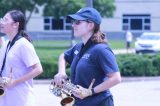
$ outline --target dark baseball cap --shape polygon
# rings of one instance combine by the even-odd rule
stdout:
[[[66,17],[68,17],[72,19],[79,20],[88,20],[93,22],[99,25],[101,24],[101,19],[102,21],[100,13],[95,9],[91,7],[85,7],[81,9],[74,14],[71,14]]]

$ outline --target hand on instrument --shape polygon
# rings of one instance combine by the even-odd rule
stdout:
[[[5,87],[9,89],[10,88],[14,87],[16,84],[16,80],[12,80],[14,79],[10,80],[9,79],[8,83],[5,84]]]
[[[67,75],[66,74],[58,73],[54,76],[53,82],[52,80],[52,84],[56,85],[60,87],[64,86],[63,85],[63,81],[64,82],[66,78],[67,80]]]
[[[1,80],[2,85],[1,83],[1,85],[6,88],[10,88],[16,85],[16,81],[11,78],[5,77],[4,76]]]
[[[79,85],[77,85],[77,89],[75,90],[73,91],[75,92],[72,92],[74,96],[78,98],[83,99],[87,97],[92,95],[92,93],[91,89],[88,89],[83,87]]]

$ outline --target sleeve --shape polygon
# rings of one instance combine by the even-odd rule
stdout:
[[[111,48],[106,47],[105,48],[101,48],[97,51],[98,53],[98,57],[97,61],[98,59],[97,63],[100,67],[106,74],[119,71],[118,65],[116,61],[115,55],[113,53],[110,49]]]
[[[25,45],[21,46],[21,47],[20,51],[21,49],[21,54],[22,60],[25,64],[27,67],[33,66],[35,64],[40,63],[40,61],[33,46],[30,42],[26,42],[28,43],[25,43]]]
[[[67,63],[68,62],[70,65],[72,63],[74,55],[74,47],[73,47],[68,50],[64,52],[64,57]]]
[[[78,54],[82,45],[82,43],[79,43],[77,44],[68,50],[64,52],[65,58],[66,61],[70,64],[71,64],[74,58],[74,56]]]

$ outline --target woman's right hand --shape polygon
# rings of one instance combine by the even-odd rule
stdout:
[[[57,86],[62,87],[63,86],[63,82],[68,78],[66,73],[57,73],[54,77],[53,81],[51,82]]]

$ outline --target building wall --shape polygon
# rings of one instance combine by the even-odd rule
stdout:
[[[102,21],[101,27],[102,31],[107,32],[118,32],[122,30],[122,19],[120,18],[104,18]]]
[[[103,31],[110,32],[117,32],[122,31],[122,24],[123,14],[150,14],[151,16],[151,31],[160,31],[160,14],[157,12],[160,11],[160,0],[158,1],[152,0],[148,0],[148,2],[145,0],[116,0],[115,4],[116,6],[116,10],[114,14],[114,17],[112,18],[107,18],[103,19],[101,27]]]
[[[160,14],[157,14],[157,11],[160,11],[160,0],[116,0],[115,4],[116,6],[115,17],[119,17],[123,14],[125,13],[126,14],[152,14],[152,17],[160,17]]]
[[[126,14],[150,14],[151,16],[151,31],[160,31],[160,13],[159,15],[160,7],[160,0],[115,0],[116,10],[113,18],[104,18],[102,21],[101,27],[102,31],[107,32],[123,32],[122,28],[123,22],[122,24],[123,15]],[[30,31],[44,31],[44,23],[42,15],[42,13],[39,15],[35,15],[32,17],[27,25],[27,30]]]
[[[36,31],[44,31],[44,27],[43,29],[44,26],[43,17],[32,17],[27,24],[27,31],[31,31],[29,32]]]

